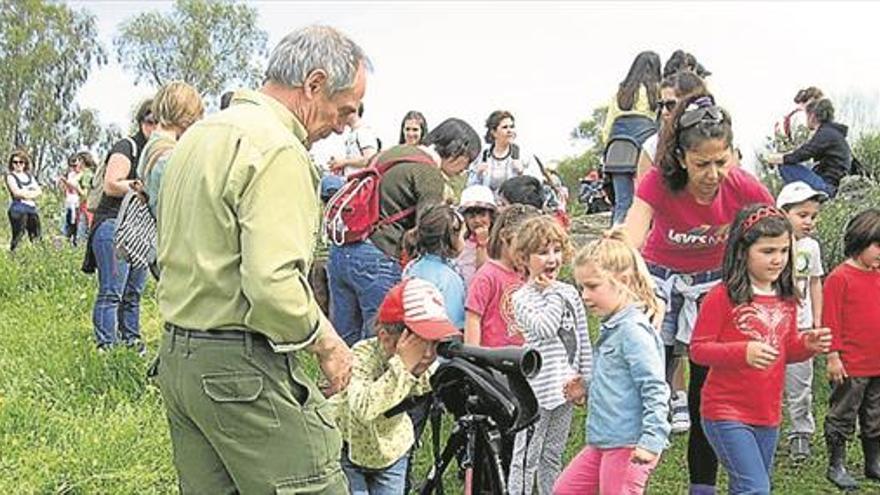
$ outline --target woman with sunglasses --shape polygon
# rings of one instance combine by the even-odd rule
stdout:
[[[738,166],[733,144],[732,124],[729,114],[715,103],[709,94],[698,94],[681,101],[674,109],[661,133],[658,149],[657,166],[649,170],[639,185],[634,202],[626,218],[625,227],[635,247],[639,248],[666,299],[666,316],[662,324],[661,335],[666,347],[667,375],[671,375],[674,355],[685,355],[690,342],[699,302],[703,295],[720,280],[723,254],[729,226],[740,209],[754,203],[773,204],[773,197],[758,180]],[[691,361],[688,394],[688,406],[692,423],[688,443],[690,494],[715,494],[718,461],[704,434],[700,421],[700,394],[708,369]]]
[[[602,135],[606,148],[606,154],[612,142],[621,140],[630,142],[640,151],[647,138],[657,132],[656,116],[658,108],[657,104],[661,65],[659,55],[651,51],[640,52],[633,62],[625,79],[619,84],[618,91],[609,103]],[[636,172],[640,162],[650,163],[641,156],[632,166],[610,166],[607,162],[604,168],[606,175],[610,177],[614,192],[614,205],[612,217],[612,225],[622,223],[632,202]]]
[[[660,84],[659,94],[660,98],[657,102],[658,113],[657,118],[660,129],[667,125],[674,109],[678,102],[696,94],[703,94],[708,92],[703,79],[694,72],[682,71],[664,77]],[[658,145],[660,132],[653,134],[645,140],[642,149],[652,164],[654,163]],[[636,177],[640,179],[647,170],[639,170]]]
[[[29,155],[23,150],[16,150],[11,153],[8,163],[8,173],[6,177],[6,184],[12,200],[8,209],[8,216],[12,232],[12,236],[10,244],[10,251],[14,251],[26,231],[32,243],[41,238],[41,228],[40,219],[35,200],[42,192],[40,187],[35,178],[31,173],[31,164]]]

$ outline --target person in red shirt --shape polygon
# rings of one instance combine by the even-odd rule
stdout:
[[[731,222],[741,209],[754,203],[773,204],[774,200],[766,188],[753,176],[739,167],[734,147],[731,117],[709,94],[699,93],[680,100],[662,129],[656,157],[657,165],[646,173],[639,185],[624,226],[634,247],[639,249],[666,302],[666,313],[661,331],[666,357],[667,379],[671,381],[677,357],[686,357],[700,301],[709,289],[720,281],[722,260]],[[718,461],[701,428],[700,415],[701,390],[708,370],[691,360],[686,406],[691,421],[687,459],[690,495],[715,495]],[[679,401],[674,410],[683,405]]]
[[[832,343],[827,362],[827,375],[832,384],[829,410],[824,425],[829,461],[826,477],[841,489],[855,489],[858,485],[845,468],[846,441],[855,433],[856,418],[860,426],[866,478],[880,480],[880,358],[880,306],[876,303],[880,295],[880,208],[871,208],[858,214],[848,223],[844,235],[844,253],[848,258],[831,272],[825,282],[823,293],[823,324],[831,329]]]
[[[781,418],[781,405],[786,363],[803,361],[830,348],[831,330],[822,328],[798,332],[796,314],[799,294],[794,282],[792,257],[793,229],[785,214],[774,206],[752,205],[739,213],[734,222],[724,255],[722,282],[709,291],[700,309],[691,342],[691,360],[710,369],[702,392],[701,414],[703,430],[719,460],[728,472],[730,493],[769,494],[771,474]]]

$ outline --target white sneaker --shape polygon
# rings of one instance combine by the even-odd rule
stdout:
[[[691,426],[691,422],[689,414],[687,396],[684,391],[678,391],[671,402],[672,415],[671,426],[672,433],[677,434],[687,432]]]

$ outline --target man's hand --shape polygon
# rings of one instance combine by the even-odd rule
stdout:
[[[322,313],[318,339],[307,349],[315,354],[318,359],[322,372],[327,379],[329,383],[322,391],[325,396],[329,397],[345,389],[351,377],[352,365],[352,353],[346,344],[338,335],[330,323]]]

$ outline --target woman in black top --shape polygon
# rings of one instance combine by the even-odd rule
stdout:
[[[39,240],[41,236],[40,219],[35,200],[41,193],[41,189],[31,171],[31,163],[29,155],[24,150],[16,150],[11,153],[8,162],[9,173],[6,177],[6,184],[11,196],[11,200],[8,211],[8,216],[12,232],[10,250],[14,251],[26,231],[32,243]]]

